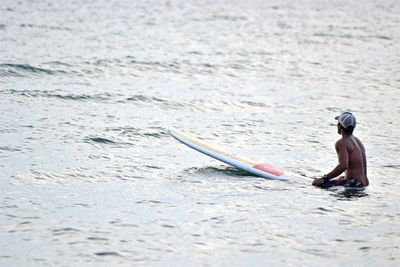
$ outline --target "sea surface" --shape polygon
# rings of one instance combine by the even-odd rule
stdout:
[[[0,4],[0,266],[400,266],[400,2],[396,0],[347,1],[343,0],[198,0],[137,0],[133,1],[99,0],[82,1],[40,0],[24,1],[2,0]],[[258,178],[205,156],[179,143],[168,134],[168,128],[172,127],[233,152],[309,177],[320,177],[338,164],[334,144],[338,138],[334,117],[344,111],[352,111],[359,121],[354,134],[362,140],[367,150],[369,186],[364,192],[336,188],[324,190],[307,185]]]

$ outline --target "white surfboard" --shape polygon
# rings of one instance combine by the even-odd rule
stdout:
[[[256,176],[257,176],[269,179],[282,180],[289,180],[296,181],[304,183],[311,183],[312,179],[293,173],[281,170],[266,163],[259,162],[249,159],[235,155],[224,150],[208,144],[196,138],[189,136],[178,131],[173,129],[169,129],[169,134],[177,140],[182,143],[193,149],[206,155],[221,161],[237,168],[248,172]]]

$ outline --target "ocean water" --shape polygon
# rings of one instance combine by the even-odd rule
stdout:
[[[395,0],[343,1],[339,0],[255,1],[224,0],[204,1],[115,1],[54,1],[46,0],[20,1],[2,0],[0,6],[0,266],[323,266],[400,266],[400,162],[399,157],[400,71],[400,2]],[[182,145],[168,135],[167,127],[174,127],[230,151],[310,177],[319,177],[333,168],[337,162],[334,144],[338,137],[334,117],[349,109],[359,119],[355,133],[366,146],[370,186],[364,191],[350,191],[338,188],[323,190],[309,186],[254,177],[205,156]]]

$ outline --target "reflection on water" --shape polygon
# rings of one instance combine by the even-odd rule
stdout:
[[[196,174],[203,176],[217,176],[222,175],[227,177],[225,178],[234,177],[243,177],[247,179],[252,177],[257,179],[258,177],[255,176],[245,171],[226,165],[221,165],[217,167],[210,166],[204,167],[193,167],[189,169],[185,170],[185,172]],[[212,160],[209,161],[212,162]]]
[[[368,189],[361,189],[343,188],[339,188],[335,190],[333,196],[335,196],[338,200],[347,201],[357,200],[357,199],[369,196]]]

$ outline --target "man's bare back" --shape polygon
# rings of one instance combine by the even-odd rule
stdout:
[[[366,160],[365,149],[363,145],[360,140],[356,137],[352,135],[341,138],[337,143],[337,146],[344,146],[344,148],[339,148],[339,150],[346,150],[341,153],[347,153],[348,160],[347,167],[345,172],[345,176],[349,178],[353,178],[357,180],[363,184],[363,186],[368,186],[369,182],[367,177]]]
[[[321,187],[326,187],[338,185],[342,185],[354,187],[361,187],[368,186],[369,182],[367,176],[367,166],[365,149],[361,141],[356,137],[352,135],[354,129],[356,124],[355,118],[350,112],[346,112],[335,118],[338,119],[338,133],[342,135],[342,138],[336,142],[335,146],[338,157],[338,165],[329,173],[320,178],[314,180],[312,184]],[[345,173],[345,177],[338,178],[344,171]]]

